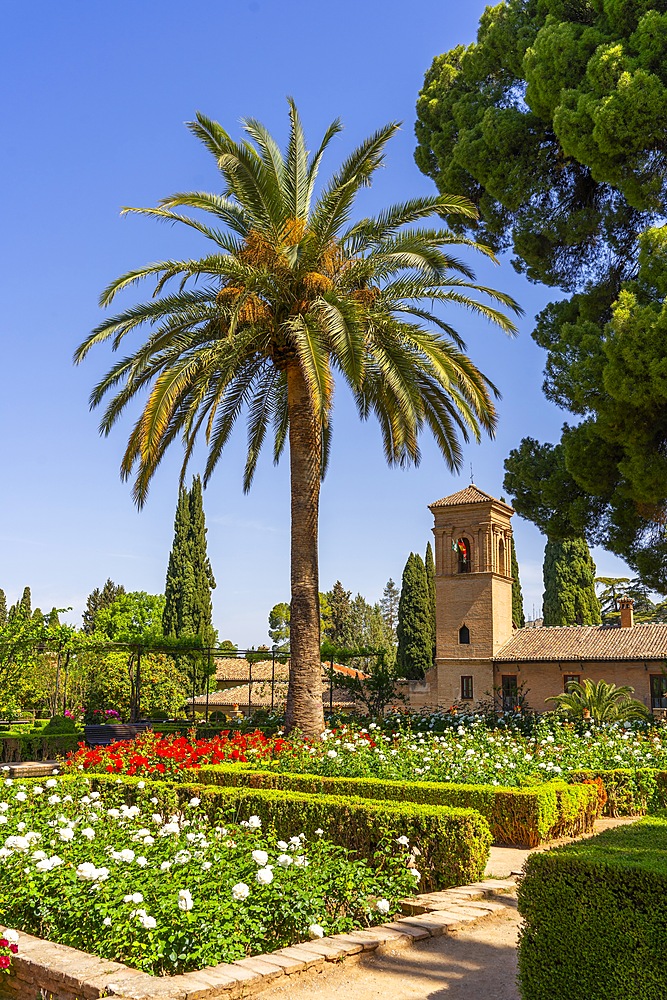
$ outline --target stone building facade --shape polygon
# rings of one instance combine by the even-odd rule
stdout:
[[[493,699],[497,708],[512,708],[524,697],[531,708],[541,711],[554,707],[545,699],[564,691],[569,681],[587,679],[632,685],[636,697],[658,713],[667,710],[667,624],[634,624],[631,600],[621,601],[621,625],[514,628],[512,623],[511,518],[514,512],[510,506],[472,485],[429,506],[434,516],[436,580],[436,663],[422,682],[410,682],[410,703],[413,708],[448,708],[456,704],[473,705]]]

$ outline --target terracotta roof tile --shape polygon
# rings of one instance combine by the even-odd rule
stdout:
[[[429,509],[466,504],[496,502],[504,503],[504,501],[499,501],[492,496],[482,491],[472,483],[466,488],[451,495],[445,497],[429,505]]]
[[[500,661],[591,660],[645,660],[667,659],[667,624],[645,623],[629,628],[621,628],[617,626],[558,626],[518,629],[507,643],[493,659]]]
[[[249,665],[246,658],[223,658],[217,657],[215,661],[216,672],[214,677],[218,681],[248,681],[249,673]],[[273,667],[271,659],[252,663],[252,681],[271,680]],[[275,662],[275,680],[289,680],[289,660],[285,663]],[[334,663],[334,671],[352,676],[358,672],[352,667]],[[328,667],[329,663],[322,665]]]
[[[248,706],[248,683],[246,683],[221,691],[210,692],[208,700],[209,709],[219,707]],[[251,707],[262,708],[271,707],[271,683],[256,683],[252,682]],[[347,692],[334,688],[333,695],[333,705],[338,708],[353,708],[355,703]],[[287,682],[275,682],[274,705],[277,710],[281,710],[286,702],[287,692]],[[200,708],[206,706],[206,694],[195,697],[194,702],[196,707]],[[323,700],[326,708],[329,704],[329,690],[327,686],[323,691]],[[188,704],[192,704],[192,699],[188,698]]]

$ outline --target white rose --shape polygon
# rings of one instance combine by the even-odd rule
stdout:
[[[193,907],[193,900],[190,892],[186,889],[179,891],[178,898],[178,908],[184,911],[190,911]]]
[[[154,917],[147,915],[142,915],[140,919],[142,926],[146,929],[155,929],[157,924],[156,920]]]
[[[310,938],[312,939],[324,938],[324,930],[319,924],[315,924],[315,923],[310,925],[308,929]]]
[[[250,890],[248,886],[244,883],[240,882],[232,887],[232,895],[234,899],[238,901],[246,899],[250,895]]]
[[[200,803],[201,799],[197,797],[193,797],[188,803],[190,807],[197,807]]]
[[[3,936],[7,940],[9,944],[18,944],[19,940],[19,934],[16,930],[12,929],[5,929]]]
[[[387,914],[390,909],[390,904],[388,900],[383,898],[378,900],[376,904],[376,907],[379,912],[383,914]]]
[[[292,863],[292,857],[286,854],[282,854],[278,857],[277,862],[280,866],[285,868],[289,867]]]
[[[263,850],[256,850],[252,852],[252,859],[261,867],[266,866],[268,859],[268,853]]]
[[[248,821],[248,825],[250,829],[260,829],[262,825],[261,819],[255,815],[250,816]]]
[[[256,880],[259,884],[264,885],[271,883],[273,880],[273,873],[270,867],[265,867],[258,870],[256,876]]]

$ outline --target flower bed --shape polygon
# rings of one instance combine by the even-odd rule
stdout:
[[[532,847],[556,837],[573,836],[590,831],[601,807],[597,788],[593,782],[570,785],[560,782],[551,782],[528,788],[508,788],[478,785],[462,785],[420,781],[411,783],[370,778],[351,778],[305,775],[252,769],[243,765],[222,764],[200,768],[197,774],[199,782],[230,787],[271,788],[317,794],[358,797],[391,802],[398,801],[474,809],[487,819],[495,843],[528,846]]]
[[[0,807],[3,846],[0,850],[0,922],[47,939],[87,950],[152,973],[176,973],[263,952],[308,938],[378,922],[378,917],[398,912],[400,900],[416,887],[410,843],[382,840],[373,867],[366,859],[352,859],[344,849],[317,835],[310,839],[296,826],[284,841],[249,811],[240,823],[213,824],[196,795],[172,814],[162,807],[173,790],[160,784],[97,779],[95,789],[87,777],[67,777],[45,781],[5,782]]]
[[[226,762],[246,763],[261,770],[338,777],[373,778],[398,781],[434,781],[466,784],[519,787],[528,782],[566,777],[578,770],[658,768],[667,771],[667,727],[640,724],[595,726],[579,731],[553,717],[537,722],[529,736],[517,730],[490,729],[481,718],[461,717],[457,726],[440,733],[405,730],[385,731],[371,723],[368,727],[327,730],[319,741],[293,741],[280,737],[268,737],[259,731],[250,734],[226,733],[207,741],[147,734],[134,742],[80,751],[72,757],[71,764],[86,770],[142,775],[155,774],[186,780],[191,769]]]

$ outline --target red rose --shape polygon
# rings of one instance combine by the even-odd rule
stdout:
[[[0,938],[0,947],[8,947],[9,943],[7,939],[3,937],[4,938]]]
[[[13,943],[9,945],[10,950],[13,954],[17,954],[19,949],[17,944]]]
[[[10,960],[9,956],[3,955],[5,956],[0,956],[0,969],[5,969],[9,968],[10,964]]]

